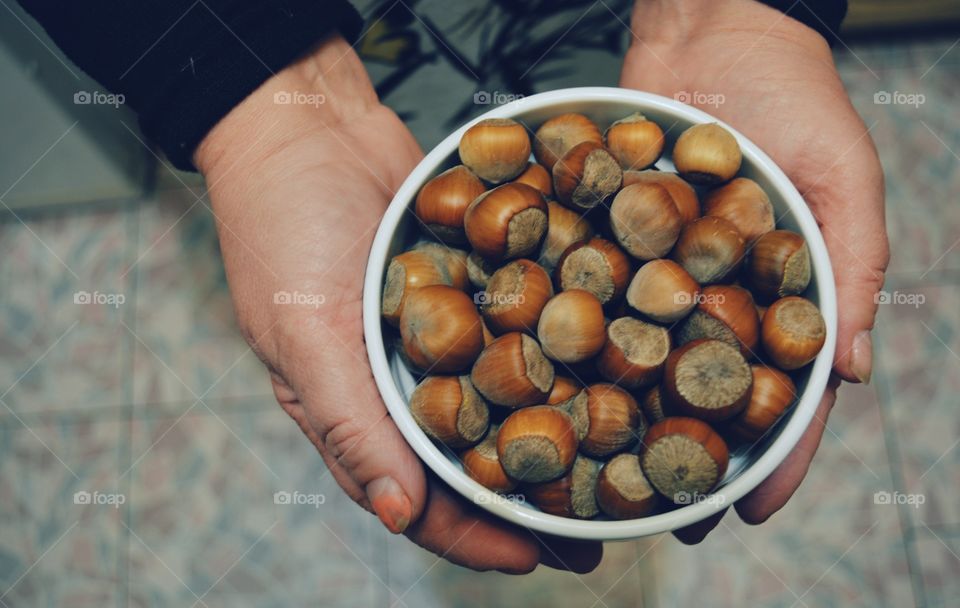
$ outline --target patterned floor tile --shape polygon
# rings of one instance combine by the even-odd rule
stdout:
[[[141,208],[139,250],[136,263],[137,291],[134,397],[137,405],[190,401],[202,396],[211,400],[272,394],[265,370],[238,333],[219,251],[212,213],[189,189],[162,191]]]
[[[130,277],[124,274],[133,217],[127,205],[118,203],[74,212],[61,211],[19,218],[7,214],[0,219],[0,258],[4,259],[0,309],[0,400],[19,415],[50,411],[88,410],[122,404],[126,334],[123,324],[132,297]],[[0,421],[13,416],[6,407],[0,407]]]
[[[98,607],[115,605],[119,583],[117,563],[123,554],[120,539],[126,496],[117,479],[118,451],[122,442],[121,423],[48,414],[28,428],[5,427],[0,431],[0,607],[43,606]]]
[[[137,606],[191,605],[200,597],[207,606],[286,606],[295,605],[372,606],[377,595],[376,578],[369,565],[376,562],[380,526],[375,519],[351,502],[336,486],[316,452],[278,408],[258,414],[198,415],[135,421],[133,426],[130,557],[130,604]]]

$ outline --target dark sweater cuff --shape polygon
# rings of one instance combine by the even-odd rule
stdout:
[[[839,40],[838,31],[847,11],[847,0],[760,0],[765,4],[779,10],[794,19],[812,28],[822,35],[832,47]]]

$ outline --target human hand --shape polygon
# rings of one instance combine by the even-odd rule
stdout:
[[[476,569],[526,573],[540,563],[586,572],[598,564],[602,550],[598,544],[585,545],[544,538],[496,519],[450,493],[437,479],[429,476],[388,415],[374,383],[364,347],[361,302],[367,254],[380,219],[391,197],[423,155],[410,133],[393,112],[379,103],[358,57],[341,37],[333,37],[304,59],[275,75],[219,122],[196,151],[195,162],[207,179],[236,316],[245,338],[269,370],[277,400],[315,446],[337,482],[352,499],[379,516],[389,530],[404,533],[420,545],[453,562]],[[281,305],[273,299],[278,292],[301,294],[301,304]],[[276,94],[290,94],[292,103],[277,105]]]
[[[882,285],[889,255],[884,218],[884,187],[882,170],[869,131],[852,106],[834,66],[829,46],[818,33],[780,12],[752,0],[638,0],[631,21],[633,42],[624,62],[620,85],[673,97],[683,91],[692,97],[693,105],[715,102],[702,108],[730,124],[760,146],[781,167],[799,190],[819,223],[832,261],[840,307],[834,374],[813,421],[794,450],[768,479],[735,505],[738,513],[746,523],[761,523],[785,504],[803,480],[822,435],[841,378],[853,382],[869,382],[872,365],[870,332],[876,312],[875,295]],[[721,520],[722,514],[677,533],[678,538],[687,543],[699,542]]]

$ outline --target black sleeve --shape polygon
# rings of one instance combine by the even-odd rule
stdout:
[[[193,170],[191,156],[196,146],[218,121],[276,71],[291,63],[327,34],[338,29],[351,43],[359,36],[363,21],[357,11],[345,0],[133,0],[20,0],[24,8],[37,20],[70,59],[111,92],[124,94],[126,103],[139,114],[142,131],[158,145],[178,169]]]
[[[839,38],[838,34],[841,23],[846,15],[848,5],[847,0],[760,0],[765,4],[775,8],[815,30],[823,36],[832,47]]]

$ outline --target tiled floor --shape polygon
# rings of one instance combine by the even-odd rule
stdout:
[[[264,372],[236,331],[209,211],[198,184],[163,174],[148,197],[4,218],[0,228],[0,552],[0,606],[288,606],[292,605],[381,606],[523,605],[528,606],[953,606],[960,595],[960,446],[956,396],[960,390],[960,175],[958,112],[960,50],[946,40],[895,46],[863,46],[838,51],[838,62],[856,104],[876,138],[888,175],[890,233],[895,252],[886,290],[893,295],[878,317],[876,380],[872,387],[845,387],[809,476],[793,501],[766,525],[748,528],[731,513],[701,546],[689,549],[668,536],[608,545],[604,564],[595,572],[581,577],[543,569],[525,578],[459,569],[383,531],[375,520],[344,497],[296,426],[275,407]],[[923,92],[927,101],[918,108],[873,104],[879,90]],[[877,491],[923,497],[923,504],[876,504]],[[277,492],[309,494],[315,504],[277,505]],[[91,294],[92,304],[74,303],[83,293]]]

